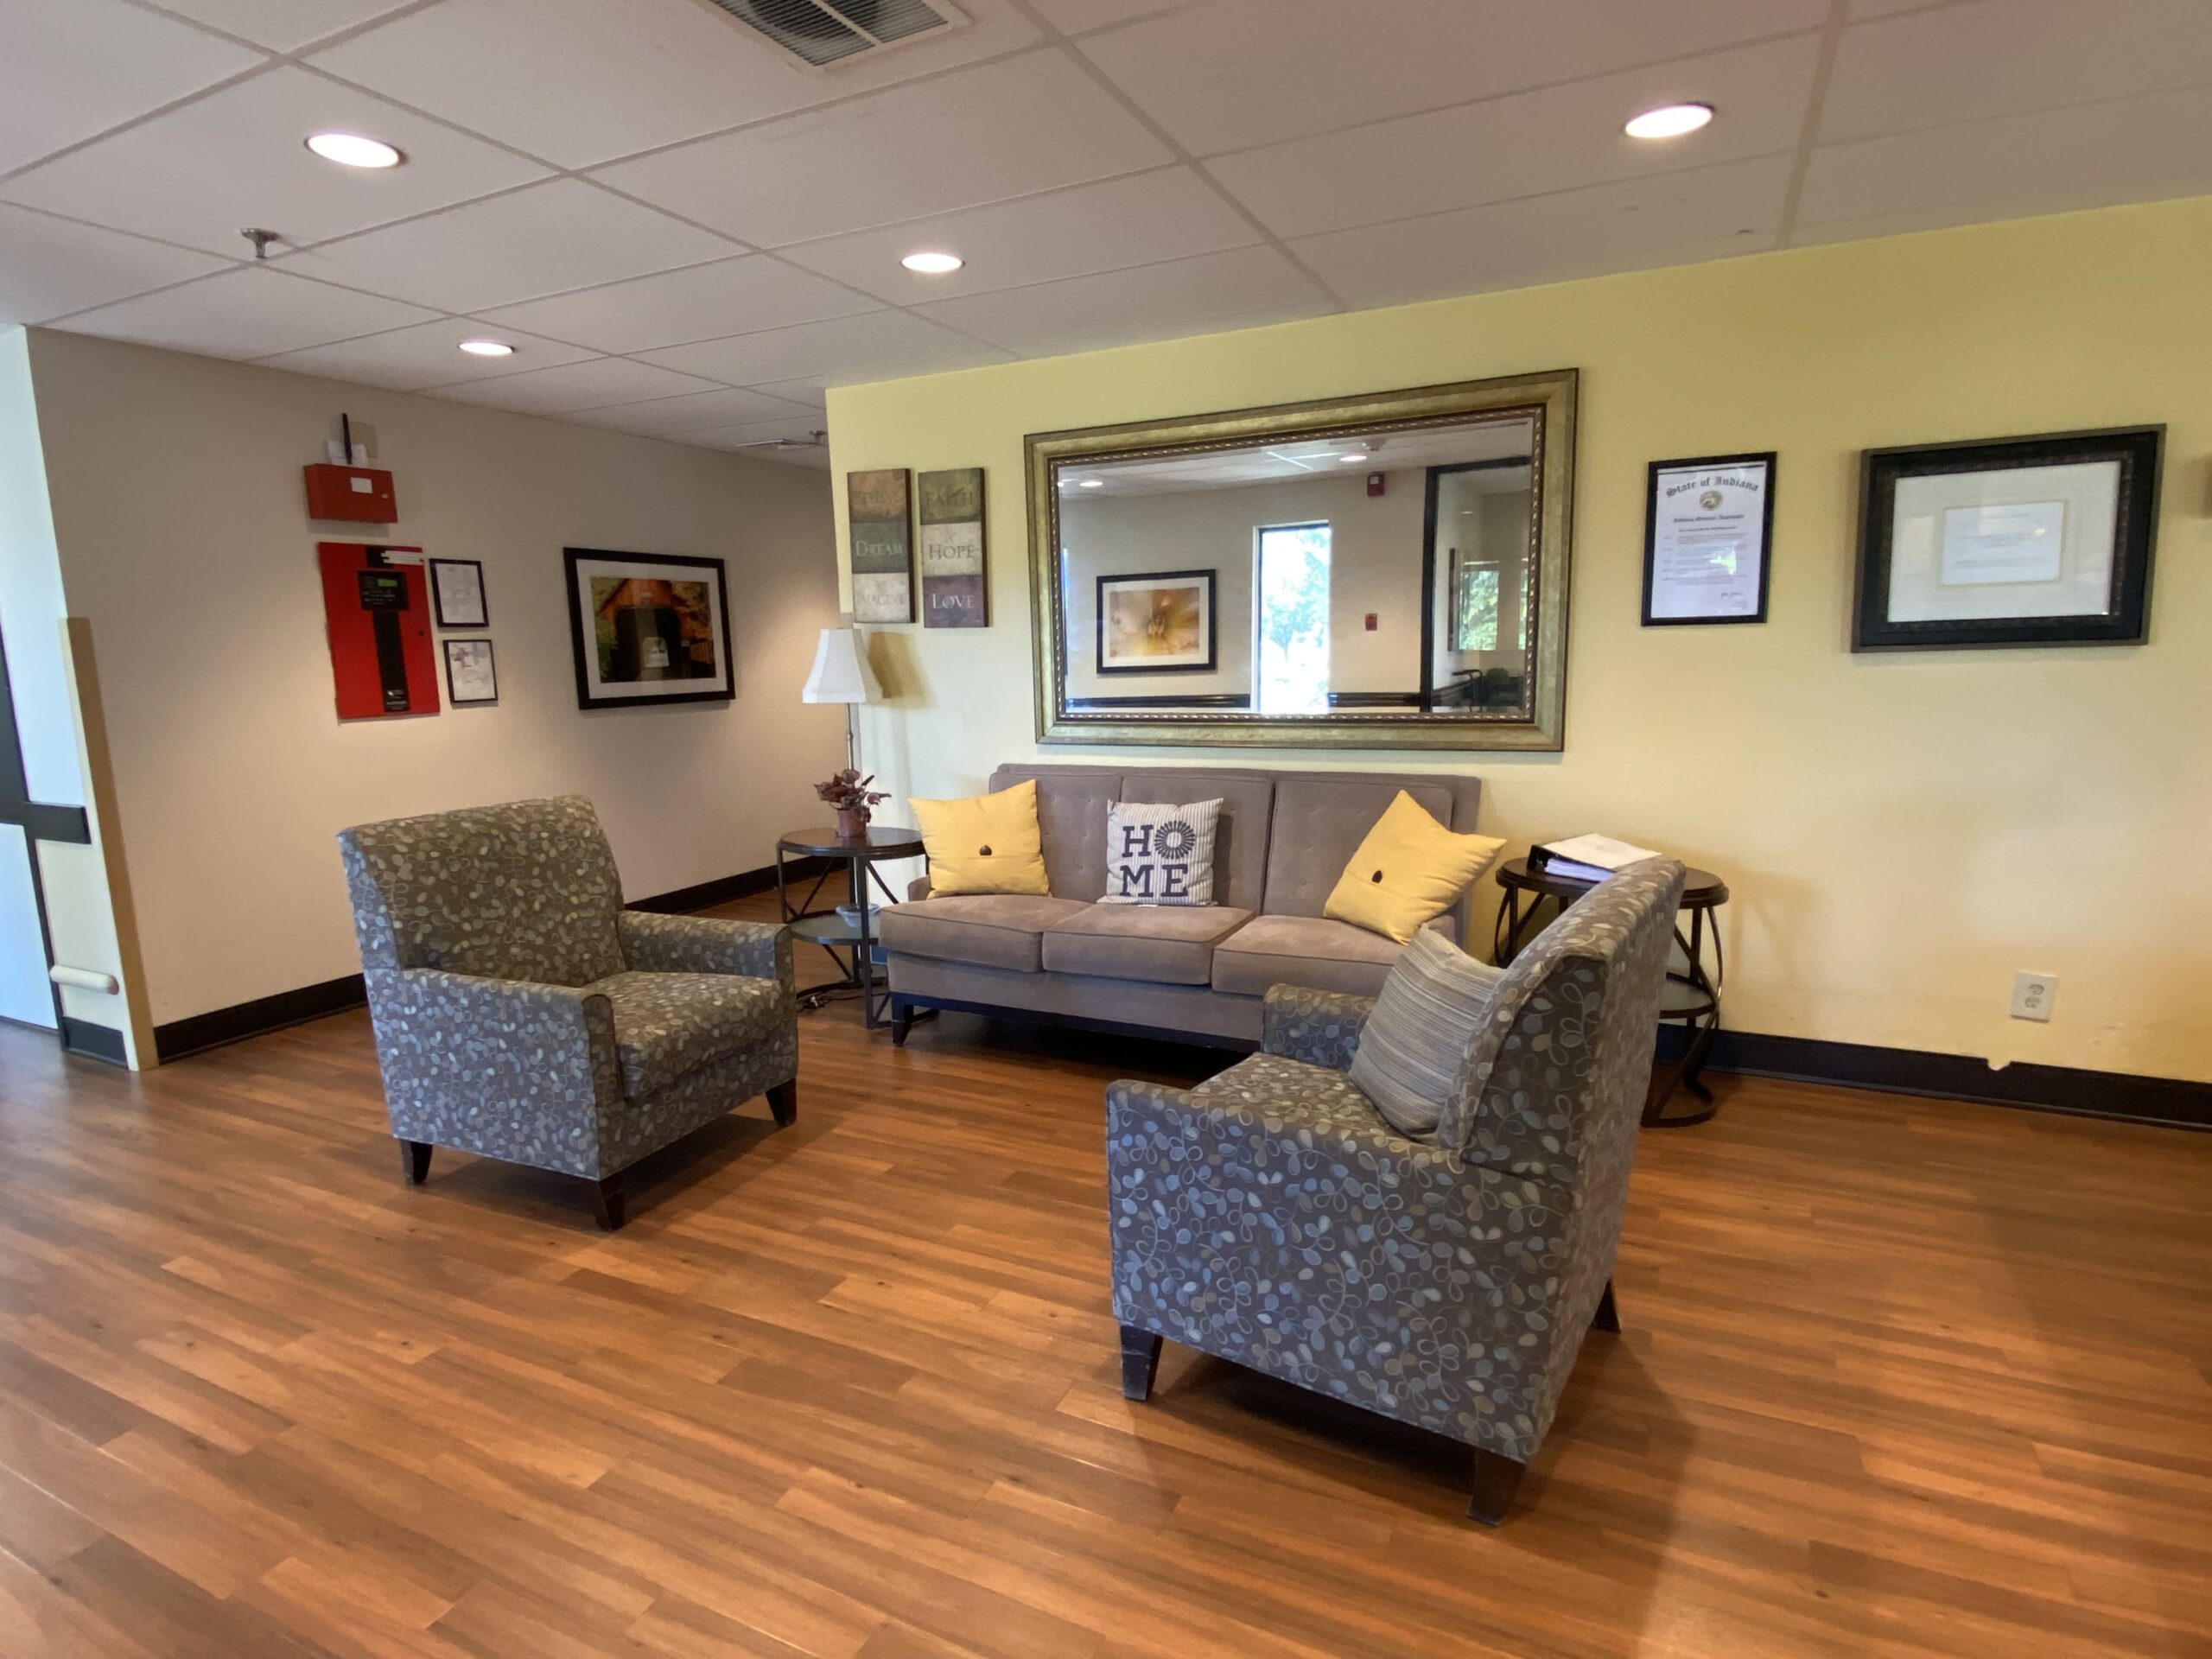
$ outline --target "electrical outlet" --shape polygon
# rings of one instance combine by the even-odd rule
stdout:
[[[2024,970],[2016,973],[2010,1014],[2016,1019],[2047,1023],[2051,1019],[2057,983],[2055,975]]]

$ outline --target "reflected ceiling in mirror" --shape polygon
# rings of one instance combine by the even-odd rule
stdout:
[[[1550,749],[1560,747],[1575,377],[1566,372],[1033,436],[1028,445],[1039,738],[1048,742]]]

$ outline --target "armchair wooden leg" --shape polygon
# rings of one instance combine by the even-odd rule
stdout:
[[[1473,1448],[1470,1493],[1468,1516],[1486,1525],[1494,1527],[1503,1523],[1513,1503],[1526,1466],[1502,1455],[1482,1448]]]
[[[766,1097],[775,1122],[780,1127],[787,1127],[796,1122],[798,1105],[796,1078],[770,1088],[766,1092]]]
[[[1609,1277],[1592,1320],[1591,1329],[1612,1333],[1619,1333],[1622,1328],[1619,1319],[1612,1281]]]
[[[913,1021],[912,1007],[898,998],[893,998],[892,1012],[892,1038],[894,1047],[904,1047]]]
[[[426,1182],[433,1150],[432,1143],[400,1139],[397,1142],[403,1178],[408,1185],[419,1185]]]
[[[1139,1402],[1147,1401],[1152,1389],[1163,1340],[1160,1336],[1127,1325],[1121,1326],[1122,1390],[1126,1399]]]
[[[610,1232],[623,1227],[626,1218],[626,1198],[623,1172],[592,1182],[596,1218],[601,1228]]]

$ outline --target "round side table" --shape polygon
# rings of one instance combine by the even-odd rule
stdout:
[[[927,856],[922,838],[917,830],[870,824],[861,837],[842,838],[833,827],[786,831],[777,842],[777,887],[780,912],[796,939],[822,947],[843,972],[841,980],[810,988],[801,998],[807,1006],[817,1006],[836,993],[858,991],[867,1029],[884,1025],[889,997],[887,990],[879,995],[874,965],[874,912],[869,901],[869,881],[894,904],[899,899],[875,866],[883,861]],[[816,900],[839,864],[845,866],[850,907],[858,911],[857,923],[841,916],[836,907],[815,908]],[[788,861],[793,857],[830,860],[804,898],[793,904]]]
[[[1686,1040],[1679,1060],[1656,1065],[1641,1122],[1644,1127],[1686,1127],[1709,1121],[1717,1109],[1713,1096],[1700,1078],[1719,1022],[1719,997],[1725,974],[1725,955],[1719,927],[1707,925],[1709,914],[1728,900],[1729,890],[1720,877],[1707,870],[1688,869],[1679,913],[1689,921],[1687,935],[1679,918],[1675,930],[1675,948],[1662,992],[1659,1020],[1683,1025]],[[1505,898],[1497,916],[1494,957],[1499,967],[1506,966],[1540,931],[1540,914],[1548,899],[1554,906],[1552,919],[1598,884],[1533,869],[1524,857],[1506,862],[1497,874]],[[1686,1090],[1702,1104],[1671,1114],[1665,1109],[1678,1088]],[[1703,959],[1708,936],[1714,960],[1709,970]]]

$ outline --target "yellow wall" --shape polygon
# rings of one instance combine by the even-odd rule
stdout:
[[[1738,259],[833,391],[830,402],[835,468],[987,467],[993,626],[985,632],[881,629],[876,652],[897,702],[867,714],[868,759],[893,791],[944,795],[979,786],[994,762],[1044,753],[1074,761],[1147,753],[1038,747],[1033,738],[1021,439],[1033,431],[1573,365],[1583,372],[1566,748],[1560,755],[1264,755],[1270,764],[1471,768],[1485,779],[1484,829],[1519,842],[1595,829],[1669,849],[1728,880],[1726,1023],[1745,1030],[2212,1081],[2212,198]],[[2148,645],[1854,655],[1848,651],[1859,451],[1866,447],[2159,421],[2169,427]],[[1769,625],[1651,631],[1638,626],[1645,463],[1652,459],[1770,448],[1780,451]],[[2056,973],[2056,1020],[2040,1027],[2006,1015],[2017,969]],[[1147,758],[1204,763],[1219,753],[1171,749]]]

